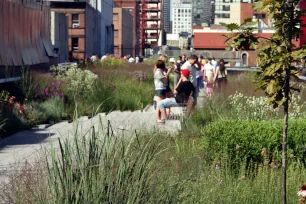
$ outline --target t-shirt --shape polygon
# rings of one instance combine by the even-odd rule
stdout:
[[[107,55],[103,55],[105,56],[102,56],[101,61],[103,61],[107,59]]]
[[[212,82],[213,81],[214,73],[214,66],[208,63],[206,64],[205,64],[204,68],[205,72],[205,76],[207,77],[208,82]]]
[[[135,61],[135,59],[131,57],[132,58],[129,58],[128,62],[130,63],[134,63]]]
[[[204,65],[205,75],[207,77],[213,76],[214,74],[214,66],[208,63]]]
[[[165,75],[164,75],[162,70],[158,69],[157,69],[154,74],[154,78],[155,90],[164,90],[166,89],[166,85],[167,85],[164,81],[163,79],[165,78]]]
[[[185,103],[187,103],[190,95],[192,94],[190,93],[195,91],[195,88],[193,84],[189,81],[182,81],[176,89],[177,93],[178,92],[175,98],[176,102],[180,104]]]
[[[92,62],[94,62],[98,59],[97,58],[94,54],[93,56],[90,57],[92,58],[90,58]]]
[[[197,87],[197,79],[196,81],[197,70],[195,66],[196,65],[192,65],[188,62],[190,61],[187,61],[182,65],[181,70],[188,69],[190,71],[189,80],[194,86],[195,87]]]

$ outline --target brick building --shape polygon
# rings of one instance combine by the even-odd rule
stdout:
[[[82,59],[95,53],[99,53],[100,48],[99,47],[100,42],[97,35],[98,31],[97,19],[98,13],[94,5],[89,4],[86,0],[77,1],[71,0],[72,1],[51,0],[51,11],[58,13],[63,13],[67,16],[68,20],[68,42],[69,60],[73,61],[74,60]]]
[[[139,49],[140,28],[140,18],[139,14],[140,10],[139,2],[136,0],[114,0],[114,3],[120,7],[121,7],[131,14],[132,14],[133,18],[133,48],[131,53],[133,57],[134,56],[138,55],[140,50]]]
[[[114,55],[118,57],[122,57],[126,55],[131,55],[133,52],[133,16],[125,9],[118,7],[114,7],[113,10],[113,14],[114,34]]]

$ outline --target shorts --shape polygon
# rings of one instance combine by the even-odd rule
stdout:
[[[167,98],[165,99],[164,99],[160,101],[157,103],[157,107],[158,107],[163,110],[167,109],[165,108],[170,108],[172,106],[176,106],[178,105],[175,99],[176,98]]]
[[[166,90],[164,89],[159,89],[161,90],[156,90],[156,96],[161,97],[165,97],[166,95]]]

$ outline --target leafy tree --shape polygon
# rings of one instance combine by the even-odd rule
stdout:
[[[287,204],[286,193],[286,180],[287,158],[288,115],[288,108],[289,106],[291,93],[295,90],[290,82],[291,78],[296,78],[298,75],[298,71],[294,64],[295,59],[306,57],[306,48],[297,49],[291,40],[298,38],[300,34],[301,18],[304,12],[297,9],[296,8],[300,1],[301,0],[257,0],[255,6],[258,11],[265,12],[273,22],[275,31],[270,39],[260,40],[259,36],[252,33],[252,28],[247,27],[247,24],[240,25],[238,30],[236,25],[228,24],[224,24],[230,31],[239,30],[235,35],[227,36],[229,47],[237,49],[255,47],[260,43],[261,45],[258,54],[258,64],[262,71],[258,76],[256,81],[259,89],[264,90],[268,98],[268,102],[275,108],[281,106],[284,108],[283,145],[282,160],[282,194],[283,204]],[[245,45],[244,43],[249,43],[249,45]]]
[[[228,31],[231,31],[231,33],[222,35],[228,39],[226,41],[227,45],[227,49],[230,50],[230,49],[241,50],[241,49],[248,50],[251,48],[257,48],[258,43],[258,37],[257,35],[253,33],[257,28],[253,26],[257,23],[252,21],[252,19],[248,18],[244,20],[244,22],[239,26],[238,24],[234,23],[227,24],[225,23],[220,23],[221,25],[226,27]]]

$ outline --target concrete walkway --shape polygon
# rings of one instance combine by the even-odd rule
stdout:
[[[82,117],[71,123],[64,121],[53,125],[49,127],[44,127],[43,125],[39,128],[30,130],[26,130],[15,134],[7,138],[0,140],[0,182],[5,180],[10,170],[20,169],[19,164],[23,165],[26,161],[30,163],[37,161],[40,155],[42,155],[44,150],[49,150],[51,143],[56,147],[58,144],[58,138],[65,139],[72,139],[77,127],[77,132],[80,137],[90,133],[93,126],[96,131],[106,133],[106,132],[110,126],[109,131],[112,131],[115,136],[128,136],[135,135],[135,131],[139,132],[144,131],[146,132],[151,131],[161,131],[173,134],[181,130],[181,124],[179,120],[170,120],[166,121],[166,124],[160,124],[156,123],[155,113],[152,107],[148,107],[146,111],[126,111],[122,112],[118,111],[110,112],[109,114],[101,113],[90,119],[87,117]],[[174,111],[178,114],[180,114],[181,110],[180,108],[175,108]]]
[[[70,123],[67,121],[63,121],[48,127],[49,126],[42,125],[35,129],[22,131],[0,141],[0,183],[6,181],[8,173],[13,170],[19,169],[27,162],[32,163],[37,161],[41,155],[44,155],[44,152],[49,150],[51,144],[57,148],[59,137],[61,140],[72,139],[76,129],[79,136],[89,135],[93,126],[96,132],[98,131],[104,133],[108,131],[112,131],[115,136],[131,136],[135,135],[135,131],[140,132],[160,131],[169,133],[170,134],[175,134],[181,130],[181,124],[180,117],[175,117],[171,120],[167,120],[165,124],[160,124],[156,123],[155,112],[153,106],[148,106],[146,109],[132,112],[128,111],[121,112],[117,111],[110,112],[109,114],[101,113],[90,119],[87,117],[81,117],[76,121]],[[179,107],[171,108],[171,113],[177,116],[183,115],[183,109]],[[204,99],[204,91],[202,90],[199,95],[198,102],[198,107],[202,106]],[[111,127],[110,130],[106,127]]]

